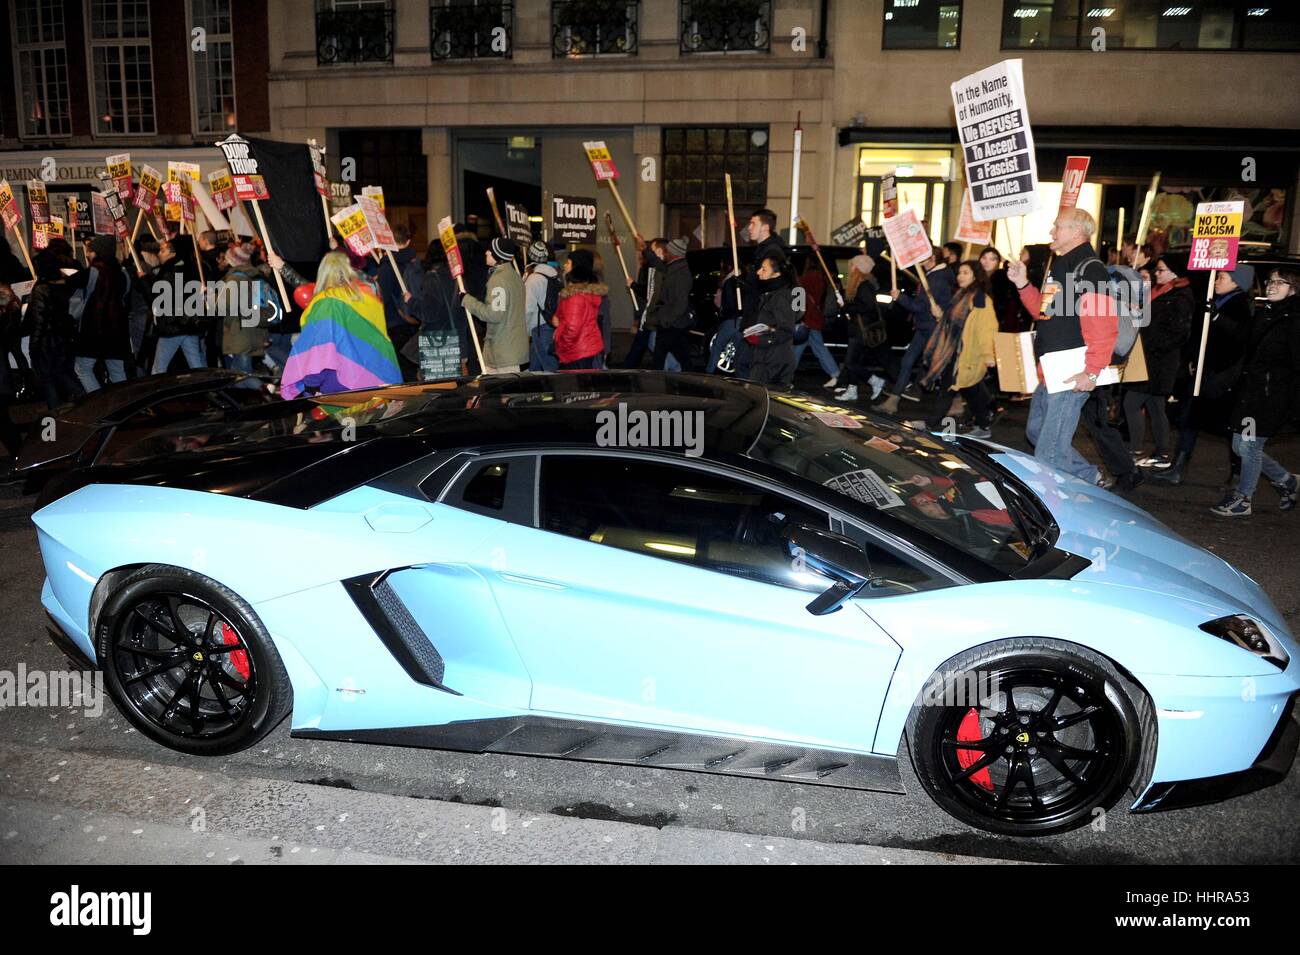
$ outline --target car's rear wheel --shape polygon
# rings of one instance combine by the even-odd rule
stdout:
[[[264,736],[288,713],[293,699],[288,674],[267,632],[248,604],[226,587],[188,570],[151,564],[128,575],[106,602],[98,620],[96,650],[107,688],[118,706],[138,730],[169,748],[198,755],[219,755],[243,749]]]
[[[1116,803],[1137,771],[1144,745],[1154,744],[1154,713],[1148,697],[1105,659],[1083,648],[1051,640],[1022,639],[991,645],[956,657],[935,674],[915,706],[908,725],[908,743],[917,777],[935,803],[957,819],[987,831],[1020,836],[1036,836],[1064,832],[1087,824]]]

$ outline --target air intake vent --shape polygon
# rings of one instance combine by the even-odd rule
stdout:
[[[394,571],[390,569],[377,574],[352,578],[343,581],[345,588],[358,609],[388,650],[409,676],[416,682],[450,692],[457,692],[444,685],[445,663],[439,652],[389,583],[387,577]]]

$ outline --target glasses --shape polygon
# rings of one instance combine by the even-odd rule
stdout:
[[[1267,287],[1281,286],[1286,287],[1290,286],[1291,282],[1277,278],[1271,278],[1265,283]]]

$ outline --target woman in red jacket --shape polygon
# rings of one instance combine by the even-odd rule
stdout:
[[[578,249],[569,254],[564,266],[566,285],[559,293],[559,303],[551,323],[556,327],[555,348],[560,370],[596,369],[602,367],[604,340],[598,316],[608,289],[595,275],[593,254],[588,250]]]

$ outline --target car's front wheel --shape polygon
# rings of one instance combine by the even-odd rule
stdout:
[[[1081,647],[1047,639],[1017,639],[979,648],[952,659],[928,682],[909,719],[907,738],[917,778],[935,803],[957,819],[979,828],[1008,835],[1037,836],[1063,832],[1086,825],[1115,804],[1136,773],[1145,745],[1154,744],[1154,712],[1148,697],[1104,658]]]
[[[243,749],[270,732],[289,711],[293,699],[288,675],[268,633],[248,604],[226,587],[191,571],[165,565],[150,565],[130,573],[108,598],[97,620],[96,650],[107,688],[116,703],[137,730],[172,749],[199,755],[219,755]]]

